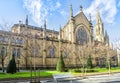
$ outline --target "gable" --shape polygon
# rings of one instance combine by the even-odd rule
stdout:
[[[76,27],[81,24],[84,24],[88,29],[89,31],[90,29],[90,23],[87,18],[84,14],[85,13],[81,12],[74,17]]]

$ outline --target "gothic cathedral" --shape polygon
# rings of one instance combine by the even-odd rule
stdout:
[[[89,20],[88,19],[85,15],[82,9],[82,5],[80,8],[80,12],[76,15],[74,17],[73,13],[72,4],[70,7],[70,15],[67,23],[62,28],[60,25],[60,31],[56,31],[47,29],[47,25],[45,20],[44,22],[44,25],[42,27],[38,27],[34,26],[28,24],[28,15],[24,24],[19,21],[19,23],[12,26],[12,28],[11,32],[4,31],[0,31],[0,44],[1,53],[5,60],[4,63],[6,67],[13,55],[14,54],[16,60],[16,64],[20,66],[20,68],[25,67],[27,68],[36,64],[36,67],[55,67],[60,53],[62,53],[66,68],[67,67],[77,67],[82,65],[80,64],[85,64],[85,60],[89,54],[90,55],[92,56],[92,61],[95,67],[102,64],[103,66],[105,65],[106,51],[105,53],[106,48],[105,46],[109,47],[109,37],[106,31],[104,34],[104,27],[99,11],[97,11],[96,16],[96,22],[94,27],[91,20],[91,16]],[[112,48],[109,49],[114,52]],[[103,47],[102,49],[99,47]],[[114,57],[113,55],[110,57]],[[2,66],[0,63],[0,67]],[[102,62],[100,61],[103,60]]]

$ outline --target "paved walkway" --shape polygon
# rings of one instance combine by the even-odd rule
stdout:
[[[86,77],[86,79],[79,80],[72,82],[75,83],[120,83],[120,73],[113,73],[115,74],[107,75],[109,74],[103,75],[89,76]],[[28,83],[30,82],[27,80],[13,80],[11,81],[0,81],[0,83]],[[58,82],[61,83],[71,83],[69,82]],[[48,82],[51,83],[55,83],[53,82]],[[21,81],[22,82],[20,82],[20,81]]]

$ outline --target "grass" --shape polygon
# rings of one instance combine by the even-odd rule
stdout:
[[[8,79],[9,77],[9,79],[16,78],[29,78],[30,76],[30,72],[18,72],[14,74],[2,73],[0,73],[0,80],[4,79]],[[36,72],[36,76],[39,76],[40,74],[40,77],[49,77],[53,75],[51,74],[55,74],[60,73],[62,72],[52,71],[42,71],[39,73],[40,72]],[[32,76],[34,76],[34,72],[32,72]],[[63,73],[65,73],[64,71]]]
[[[2,73],[0,73],[0,80],[6,79],[19,78],[29,78],[30,76],[30,72],[18,72],[14,74]],[[51,74],[55,74],[62,73],[60,72],[54,71],[44,70],[45,71],[40,71],[40,77],[49,77],[53,75]],[[105,68],[95,68],[95,70],[94,68],[95,72],[91,72],[85,74],[87,75],[99,74],[104,73],[108,73],[109,70]],[[111,72],[120,72],[120,68],[111,68]],[[80,76],[83,74],[78,72],[77,73],[75,72],[71,72],[72,74]],[[36,72],[36,76],[39,76],[39,72]],[[32,76],[34,76],[34,72],[32,72]],[[61,72],[63,73],[68,73],[70,72]]]
[[[103,74],[109,73],[109,69],[103,68],[94,68],[95,72],[90,72],[85,74],[88,75],[90,75]],[[120,72],[120,68],[111,68],[110,71],[110,73]],[[78,76],[82,76],[82,73],[78,73],[74,72],[73,74]]]

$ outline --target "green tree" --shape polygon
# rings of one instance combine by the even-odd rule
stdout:
[[[9,63],[7,67],[7,73],[13,73],[11,74],[16,73],[17,68],[16,67],[15,57],[13,53],[13,55],[12,58]]]
[[[66,71],[65,70],[65,66],[64,61],[62,55],[62,50],[61,52],[57,63],[56,70],[60,72]]]
[[[91,55],[89,55],[87,59],[87,62],[86,67],[90,69],[93,68],[92,63]]]

